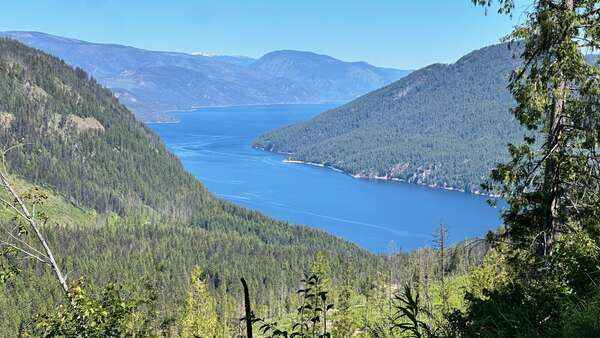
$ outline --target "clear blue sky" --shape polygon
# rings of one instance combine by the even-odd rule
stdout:
[[[452,62],[469,51],[497,42],[516,24],[518,17],[512,20],[492,12],[484,16],[484,9],[474,7],[469,0],[11,0],[3,2],[0,18],[0,30],[32,30],[97,42],[124,44],[148,49],[190,52],[200,51],[212,53],[258,57],[269,51],[284,49],[306,50],[330,55],[348,61],[366,61],[375,65],[403,68],[416,68],[436,62]]]

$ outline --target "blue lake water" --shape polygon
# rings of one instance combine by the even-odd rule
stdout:
[[[208,108],[190,112],[173,113],[181,122],[177,124],[150,124],[151,128],[157,132],[170,150],[178,156],[186,168],[202,182],[216,196],[244,207],[255,209],[275,218],[296,224],[303,224],[321,229],[355,243],[374,252],[385,252],[390,248],[412,249],[431,244],[433,231],[441,222],[448,227],[449,238],[454,241],[482,235],[488,230],[496,228],[500,223],[498,210],[488,206],[485,197],[457,192],[446,191],[404,183],[353,179],[348,175],[325,168],[299,164],[284,163],[284,156],[251,148],[252,141],[260,134],[279,127],[306,120],[336,105],[330,104],[313,105],[281,105]]]

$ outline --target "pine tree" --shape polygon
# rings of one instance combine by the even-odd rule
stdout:
[[[506,258],[509,282],[484,291],[481,297],[466,295],[470,305],[463,320],[452,317],[463,336],[562,336],[574,304],[583,303],[598,292],[600,225],[600,156],[596,153],[600,146],[600,69],[584,55],[600,48],[600,0],[535,0],[526,13],[526,20],[507,37],[515,51],[521,55],[523,65],[510,76],[509,87],[517,103],[512,114],[528,130],[521,145],[509,145],[510,160],[492,171],[492,181],[486,188],[501,195],[508,203],[503,215],[506,230],[498,235],[490,233],[488,238]],[[514,14],[515,0],[498,0],[501,13]],[[491,6],[494,0],[472,0],[477,4]]]
[[[449,297],[445,279],[445,276],[447,268],[446,261],[447,261],[446,252],[447,251],[448,233],[447,228],[442,224],[436,229],[434,235],[434,246],[437,254],[438,262],[439,275],[440,287],[440,297],[442,301],[442,311],[447,314],[449,310],[448,301],[448,297]]]
[[[196,266],[191,273],[190,281],[190,285],[188,289],[184,312],[180,326],[180,335],[185,338],[202,337],[208,337],[217,338],[226,337],[223,326],[219,321],[216,310],[216,303],[214,298],[211,294],[206,282],[202,277],[202,270]]]
[[[523,66],[512,74],[509,86],[517,103],[512,113],[529,130],[522,145],[509,145],[511,159],[508,163],[500,165],[491,173],[494,183],[487,188],[497,188],[509,204],[503,217],[512,243],[519,249],[529,252],[534,260],[532,274],[542,277],[550,274],[552,269],[552,258],[558,243],[567,234],[583,231],[596,237],[600,229],[600,158],[597,153],[600,145],[600,68],[588,62],[584,53],[597,50],[600,45],[600,2],[589,0],[536,0],[527,16],[527,20],[508,37],[516,45],[522,45]],[[499,0],[502,12],[511,13],[514,9],[514,0]],[[492,4],[491,0],[473,0],[481,4]]]
[[[335,321],[334,328],[332,332],[332,337],[351,337],[356,330],[356,326],[352,317],[351,306],[351,302],[354,292],[351,279],[353,275],[353,271],[352,266],[348,265],[343,277],[343,283],[338,298],[337,309],[338,311],[335,317]]]
[[[313,275],[319,276],[319,288],[328,288],[331,281],[332,274],[331,267],[329,260],[325,254],[321,252],[317,252],[314,257],[312,265],[310,269],[310,274]]]

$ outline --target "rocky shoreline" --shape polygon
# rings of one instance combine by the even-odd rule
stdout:
[[[394,177],[373,175],[355,174],[348,172],[334,166],[328,165],[321,163],[297,160],[284,159],[283,163],[300,164],[309,165],[318,167],[327,168],[347,175],[357,179],[377,180],[384,181],[400,182],[404,183],[413,184],[424,186],[435,189],[440,189],[448,191],[467,193],[477,195],[493,197],[499,197],[494,195],[488,194],[478,190],[472,191],[467,192],[463,189],[447,186],[440,186],[433,184],[427,184],[416,182],[410,182],[406,180]],[[291,153],[287,153],[283,152],[273,151],[262,148],[256,148],[262,150],[272,152],[284,155],[291,155]]]

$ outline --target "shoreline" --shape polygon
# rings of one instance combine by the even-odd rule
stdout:
[[[284,163],[297,164],[301,164],[308,165],[325,168],[348,175],[354,177],[353,175],[341,169],[336,167],[323,164],[322,163],[308,162],[303,161],[295,160],[284,159],[283,161]]]
[[[499,196],[484,193],[480,191],[473,191],[467,192],[463,189],[451,187],[444,187],[431,184],[426,184],[413,182],[409,182],[406,180],[400,178],[384,176],[369,176],[358,174],[353,174],[343,170],[334,166],[326,165],[322,163],[313,162],[297,160],[284,159],[282,162],[286,163],[295,164],[308,165],[317,167],[330,169],[337,172],[342,173],[356,179],[371,180],[377,181],[396,182],[408,184],[412,184],[423,187],[427,187],[432,189],[436,189],[475,195],[481,196],[485,196],[494,198],[498,198]],[[257,149],[283,155],[290,155],[293,153],[288,153],[272,151],[267,150],[263,148],[255,148]]]
[[[315,102],[296,102],[266,103],[244,104],[220,105],[197,106],[185,109],[177,109],[161,111],[159,112],[163,114],[180,113],[191,113],[202,109],[219,108],[249,107],[264,106],[291,105],[309,105],[332,104],[337,104],[342,105],[348,102],[346,101],[319,101]],[[147,124],[176,124],[182,122],[177,119],[174,121],[142,121],[142,123]]]
[[[197,106],[186,109],[182,109],[168,110],[162,113],[176,113],[180,112],[185,113],[196,111],[201,109],[214,108],[224,108],[245,107],[266,106],[289,105],[309,105],[332,104],[343,104],[348,102],[346,101],[317,101],[313,102],[290,102],[268,103],[263,103],[241,104],[219,105]]]
[[[174,121],[142,121],[142,123],[147,124],[177,124],[181,122],[178,120]]]

